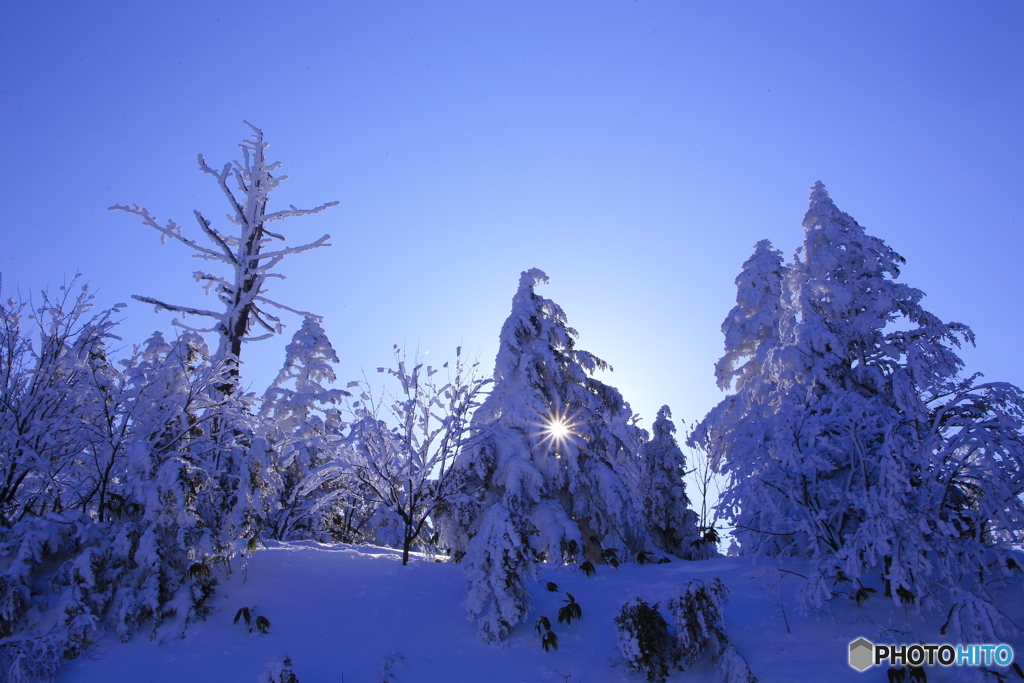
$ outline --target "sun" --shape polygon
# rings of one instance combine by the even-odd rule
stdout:
[[[563,420],[553,420],[548,423],[545,431],[553,440],[560,441],[568,437],[571,433],[569,425]]]
[[[553,413],[542,420],[540,424],[540,430],[542,437],[542,443],[546,444],[548,448],[557,448],[564,444],[571,438],[577,435],[574,429],[575,425],[571,418],[557,413]]]

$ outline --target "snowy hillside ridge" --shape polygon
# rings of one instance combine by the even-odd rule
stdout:
[[[644,565],[603,566],[590,578],[573,565],[540,563],[536,581],[526,582],[534,597],[532,610],[503,645],[485,645],[464,612],[465,583],[460,566],[417,555],[403,568],[400,550],[368,546],[273,543],[255,553],[244,571],[234,562],[232,574],[223,577],[207,620],[190,625],[183,638],[156,642],[140,636],[127,643],[105,638],[58,676],[57,683],[253,683],[287,656],[300,683],[557,683],[642,683],[643,673],[630,674],[618,647],[615,619],[623,605],[638,598],[665,607],[688,581],[720,579],[731,594],[725,606],[724,632],[761,683],[826,682],[881,683],[887,676],[879,666],[860,674],[847,663],[849,643],[860,637],[880,643],[951,642],[938,633],[943,618],[923,619],[878,594],[859,607],[852,598],[836,598],[820,615],[801,615],[794,596],[810,563],[803,561],[768,562],[735,557]],[[705,656],[684,671],[672,670],[669,683],[721,681],[720,673]],[[996,681],[973,668],[928,669],[929,681]],[[558,638],[558,650],[544,651],[533,625],[542,615],[548,617]],[[242,606],[270,620],[266,635],[232,621]],[[567,626],[556,621],[567,590],[581,605],[582,616]],[[999,592],[1000,603],[1011,613],[1024,613],[1024,590],[1019,586]],[[557,584],[558,592],[547,591],[547,581]]]
[[[837,208],[820,181],[813,186],[801,245],[788,265],[767,240],[759,241],[737,280],[736,304],[724,322],[725,353],[714,369],[720,388],[733,391],[688,432],[683,454],[668,405],[660,409],[649,433],[620,391],[594,375],[611,365],[582,348],[563,308],[537,291],[549,278],[536,267],[521,273],[490,376],[461,352],[436,365],[395,345],[393,366],[336,389],[338,356],[317,316],[272,303],[264,285],[281,259],[325,242],[267,252],[265,222],[326,209],[265,212],[266,195],[281,179],[263,159],[263,135],[255,128],[233,170],[245,201],[225,189],[232,165],[217,173],[199,159],[237,209],[230,238],[195,214],[214,251],[186,239],[172,221],[161,227],[143,208],[121,206],[150,226],[230,268],[224,279],[201,272],[225,310],[201,312],[142,298],[167,310],[213,317],[215,326],[124,348],[116,334],[119,306],[97,312],[86,285],[0,303],[0,683],[48,682],[79,658],[70,671],[90,671],[89,657],[147,653],[111,681],[156,677],[186,661],[203,662],[189,679],[227,680],[252,664],[267,683],[313,680],[471,680],[484,669],[490,680],[602,680],[634,673],[660,683],[682,662],[690,678],[748,683],[786,671],[791,657],[809,657],[821,670],[849,674],[825,644],[942,642],[1021,645],[1024,637],[1019,598],[1024,574],[1024,391],[1005,382],[980,383],[956,353],[974,334],[962,323],[944,323],[922,306],[924,293],[897,280],[904,258]],[[261,395],[243,389],[241,345],[281,331],[280,321],[257,302],[301,316],[277,378]],[[719,531],[730,533],[741,559],[718,558]],[[708,492],[712,468],[727,479],[718,502]],[[804,626],[809,614],[830,628]],[[692,501],[684,480],[693,473]]]

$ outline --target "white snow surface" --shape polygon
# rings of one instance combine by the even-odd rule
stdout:
[[[528,581],[533,610],[503,645],[487,645],[478,638],[476,625],[466,619],[464,579],[461,566],[418,556],[403,568],[400,551],[387,548],[303,543],[273,544],[255,553],[244,572],[235,560],[232,574],[222,577],[207,620],[190,626],[183,637],[157,643],[141,635],[124,644],[113,638],[100,642],[90,654],[71,663],[56,683],[181,683],[254,683],[286,654],[300,683],[433,683],[437,682],[542,683],[643,682],[643,673],[629,674],[616,645],[615,617],[623,603],[638,596],[665,609],[669,597],[689,580],[720,578],[731,592],[726,607],[725,632],[761,682],[846,681],[865,683],[886,680],[882,666],[858,673],[847,664],[848,643],[862,636],[874,642],[951,642],[937,632],[945,614],[923,618],[878,594],[860,609],[843,598],[832,602],[829,611],[802,617],[793,595],[800,578],[781,570],[804,573],[801,560],[779,562],[736,557],[646,565],[598,566],[596,575],[588,578],[575,565],[540,564],[537,581]],[[669,682],[720,680],[706,658],[684,672],[674,672]],[[560,643],[558,651],[544,652],[533,624],[542,614],[549,618]],[[271,621],[268,635],[232,621],[243,605]],[[582,606],[582,618],[568,626],[556,622],[567,589]],[[929,681],[971,681],[976,671],[954,667],[944,671],[929,667]],[[1024,586],[1002,594],[1000,604],[1011,614],[1024,614]],[[546,591],[549,580],[558,583],[559,593]]]

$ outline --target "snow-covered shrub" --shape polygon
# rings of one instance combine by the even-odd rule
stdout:
[[[618,647],[628,666],[630,673],[645,672],[647,682],[664,682],[678,658],[677,647],[669,633],[668,624],[658,610],[658,603],[651,605],[638,597],[635,601],[625,603],[616,617]]]
[[[292,662],[286,653],[268,663],[265,670],[258,678],[259,683],[299,683],[299,680],[292,670]]]
[[[781,268],[777,252],[762,242],[738,279],[737,306],[725,322],[726,353],[716,370],[723,388],[734,381],[738,389],[710,412],[692,438],[730,478],[718,510],[732,524],[744,553],[805,556],[815,560],[811,578],[801,589],[802,604],[809,609],[819,608],[844,589],[829,577],[844,575],[855,588],[867,573],[880,573],[889,598],[918,610],[953,611],[950,626],[959,637],[972,642],[1010,639],[1020,632],[995,601],[993,589],[1015,578],[1006,561],[1013,546],[1022,543],[1024,504],[1020,496],[1024,479],[1024,391],[1005,383],[979,383],[976,376],[964,378],[956,348],[974,338],[966,325],[944,323],[921,307],[922,292],[896,281],[903,258],[835,207],[820,182],[812,190],[803,243],[792,264]]]
[[[0,645],[0,664],[6,672],[6,683],[35,683],[52,681],[59,674],[65,663],[66,643],[56,632],[36,637],[5,640]]]
[[[713,661],[723,683],[756,683],[757,679],[750,671],[745,659],[729,641],[724,630],[724,606],[727,600],[728,590],[718,578],[706,583],[701,580],[693,580],[687,583],[680,594],[669,601],[668,608],[672,616],[679,657],[686,666],[690,666],[704,655],[709,655]]]
[[[719,655],[715,660],[715,669],[719,674],[721,683],[757,683],[758,679],[752,673],[746,660],[731,643],[726,643]]]
[[[680,656],[687,666],[691,665],[704,654],[708,653],[717,658],[723,651],[728,639],[724,632],[724,605],[727,599],[728,590],[718,578],[708,583],[698,579],[688,582],[680,594],[669,601],[668,609],[672,616]]]
[[[104,434],[108,425],[115,435],[121,423],[104,409],[119,388],[117,369],[106,359],[106,344],[114,337],[112,316],[120,307],[91,314],[94,299],[86,285],[77,286],[77,278],[56,293],[42,292],[37,301],[0,300],[0,527],[9,528],[24,518],[97,505],[99,517],[105,516],[109,489],[108,471],[123,462],[124,452]]]
[[[0,466],[20,482],[7,488],[0,551],[0,634],[0,663],[14,677],[45,677],[65,660],[79,656],[110,631],[125,639],[148,623],[154,636],[167,624],[177,634],[189,621],[204,618],[216,579],[209,569],[233,555],[235,538],[247,533],[247,497],[243,488],[245,415],[239,397],[225,397],[215,388],[224,382],[223,368],[211,365],[201,338],[190,332],[171,345],[157,334],[118,367],[107,359],[104,342],[112,333],[105,314],[82,323],[89,299],[84,295],[76,300],[48,301],[37,344],[15,333],[10,307],[2,311],[9,339],[19,343],[3,346],[3,400],[22,414],[20,422],[9,422],[6,410],[0,418]],[[32,456],[23,449],[38,437],[40,446]]]
[[[404,656],[397,652],[393,652],[386,657],[379,670],[379,674],[382,675],[381,683],[398,683],[398,678],[394,672],[398,669],[405,667],[405,660]]]

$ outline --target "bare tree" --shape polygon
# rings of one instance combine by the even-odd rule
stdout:
[[[712,556],[715,547],[721,540],[715,513],[721,490],[721,476],[715,472],[711,459],[703,443],[696,442],[687,446],[687,461],[693,466],[686,474],[692,479],[700,499],[697,524],[700,537],[697,542],[699,547],[706,553],[711,550]],[[696,427],[691,425],[690,432]]]
[[[173,324],[184,329],[200,332],[216,332],[220,337],[216,360],[228,360],[230,376],[237,377],[241,343],[268,338],[282,331],[281,320],[271,309],[286,310],[300,315],[317,317],[281,304],[265,296],[267,278],[285,278],[273,270],[286,256],[329,245],[329,234],[301,246],[264,250],[274,240],[284,241],[284,237],[267,229],[267,223],[292,217],[315,214],[339,203],[329,202],[312,209],[298,209],[293,205],[284,210],[266,213],[269,194],[288,176],[273,174],[281,162],[268,162],[265,157],[267,147],[262,130],[245,122],[253,131],[252,137],[241,142],[243,161],[227,162],[220,171],[210,167],[201,153],[198,158],[200,169],[216,179],[231,208],[227,218],[237,229],[237,234],[229,235],[213,227],[208,219],[196,209],[194,216],[211,245],[203,245],[183,235],[181,226],[169,219],[163,226],[148,210],[137,205],[116,205],[110,208],[139,216],[144,224],[160,232],[164,243],[169,238],[175,239],[194,251],[194,258],[226,264],[231,273],[225,277],[198,270],[193,275],[209,292],[212,287],[225,308],[220,312],[167,303],[151,297],[132,296],[137,300],[186,316],[192,315],[210,317],[215,322],[211,328],[191,327],[175,317]],[[235,191],[228,186],[232,178],[238,184]]]
[[[364,491],[379,505],[378,512],[394,519],[401,530],[400,539],[403,551],[403,564],[407,564],[410,551],[429,526],[432,515],[456,489],[456,470],[452,467],[456,457],[472,438],[471,419],[482,390],[491,380],[478,377],[478,363],[468,364],[462,360],[460,348],[453,367],[447,362],[442,367],[448,371],[443,381],[437,377],[440,370],[419,362],[409,369],[404,350],[395,346],[396,368],[377,368],[389,374],[400,384],[400,391],[374,400],[367,382],[351,382],[348,388],[361,387],[360,400],[351,404],[357,420],[352,426],[349,472],[356,485],[351,489]],[[379,417],[384,403],[395,427]]]

